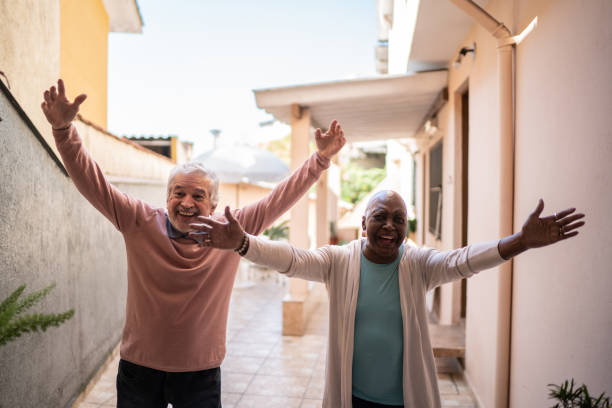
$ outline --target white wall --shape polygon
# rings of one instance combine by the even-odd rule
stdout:
[[[513,309],[511,407],[548,406],[546,384],[573,378],[588,385],[591,393],[612,392],[612,270],[609,259],[612,237],[610,210],[612,206],[612,135],[610,124],[612,109],[612,30],[609,24],[612,18],[612,4],[609,0],[571,1],[521,1],[517,2],[517,25],[520,31],[535,15],[539,20],[538,27],[517,49],[517,131],[516,152],[518,165],[516,171],[515,229],[521,228],[522,221],[533,209],[541,196],[546,201],[545,214],[573,206],[587,214],[587,223],[578,237],[552,247],[524,254],[515,260]]]

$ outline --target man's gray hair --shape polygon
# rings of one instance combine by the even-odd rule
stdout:
[[[170,172],[167,187],[167,194],[169,197],[171,190],[172,182],[175,176],[179,173],[187,174],[196,172],[200,173],[210,181],[210,192],[209,190],[211,205],[216,206],[218,202],[218,196],[219,180],[216,174],[212,170],[208,169],[200,162],[190,162],[176,165]]]

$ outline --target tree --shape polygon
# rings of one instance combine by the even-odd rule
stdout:
[[[365,169],[350,162],[342,171],[341,194],[342,199],[353,204],[358,202],[375,188],[384,178],[386,174],[386,169],[382,168],[373,168]]]

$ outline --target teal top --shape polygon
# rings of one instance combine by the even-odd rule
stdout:
[[[376,264],[366,259],[362,251],[359,287],[355,319],[353,364],[352,369],[352,393],[358,398],[376,403],[390,405],[404,405],[403,394],[403,329],[399,290],[398,273],[399,263],[404,250],[403,244],[399,250],[399,256],[390,264]]]

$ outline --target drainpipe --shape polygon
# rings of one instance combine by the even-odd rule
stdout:
[[[516,43],[508,28],[471,0],[449,0],[465,12],[497,39],[497,60],[499,104],[499,116],[500,172],[499,176],[500,186],[500,203],[498,223],[500,236],[507,236],[513,234],[514,182],[514,47]],[[510,357],[512,282],[513,266],[511,261],[500,266],[498,292],[499,307],[498,312],[498,325],[496,329],[497,338],[495,398],[494,407],[509,407]]]

